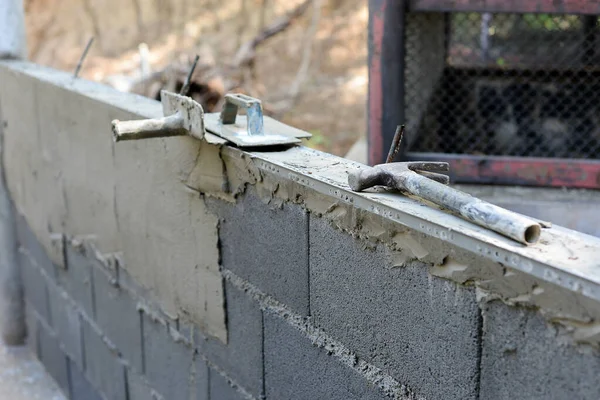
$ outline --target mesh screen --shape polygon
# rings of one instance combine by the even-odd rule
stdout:
[[[406,29],[405,89],[405,118],[410,138],[408,151],[488,155],[578,158],[600,158],[600,19],[596,16],[521,14],[457,13],[450,14],[429,13],[408,13]]]

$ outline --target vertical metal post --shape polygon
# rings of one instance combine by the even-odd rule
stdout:
[[[0,59],[25,59],[27,56],[24,10],[22,0],[2,0],[0,3]]]
[[[17,253],[16,224],[12,205],[6,183],[6,172],[4,168],[4,138],[6,123],[2,114],[2,104],[0,104],[0,328],[3,341],[8,345],[18,345],[23,344],[26,336],[26,329],[25,325],[23,292]],[[25,59],[27,55],[24,12],[22,0],[1,0],[0,5],[0,59]]]
[[[369,81],[368,98],[368,164],[373,165],[385,162],[387,151],[391,146],[396,128],[405,122],[405,91],[404,87],[405,57],[405,37],[407,0],[369,0],[369,23],[368,54]]]

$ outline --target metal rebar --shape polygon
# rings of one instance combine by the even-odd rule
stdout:
[[[83,63],[84,59],[85,59],[90,48],[94,40],[94,37],[91,37],[88,42],[81,56],[74,72],[74,78],[77,78]]]
[[[392,144],[389,151],[386,161],[386,163],[391,163],[394,159],[398,153],[403,136],[405,128],[405,125],[401,125],[397,127],[393,140]]]
[[[188,74],[186,78],[186,80],[180,91],[180,95],[186,96],[189,90],[191,79],[199,59],[199,55],[196,55],[194,61]]]

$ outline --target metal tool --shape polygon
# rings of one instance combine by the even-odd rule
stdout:
[[[264,115],[261,100],[242,94],[226,94],[225,101],[221,114],[206,114],[205,121],[207,130],[241,147],[257,147],[296,144],[301,142],[300,138],[307,138],[313,136],[309,133],[287,126]],[[245,109],[247,115],[237,115],[240,108]]]
[[[268,117],[264,117],[260,100],[241,94],[227,94],[222,112],[205,114],[200,104],[188,97],[162,90],[161,99],[165,118],[125,121],[113,120],[112,125],[113,137],[115,141],[189,135],[198,139],[203,139],[206,130],[240,147],[259,147],[285,145],[300,143],[302,138],[311,138],[310,133],[294,128]],[[238,110],[242,106],[246,111],[246,115],[238,115]]]
[[[80,58],[73,75],[74,78],[77,78],[81,69],[83,63],[94,40],[94,37],[91,37],[88,41],[86,46]]]
[[[469,221],[490,229],[524,244],[529,245],[537,242],[541,233],[541,225],[536,221],[479,199],[459,190],[446,186],[449,182],[449,177],[438,172],[450,171],[448,163],[442,162],[398,162],[377,165],[351,172],[348,177],[348,182],[351,189],[355,191],[360,191],[379,185],[399,190],[431,202],[457,214]],[[393,146],[399,146],[400,142],[395,140]],[[397,134],[402,134],[400,129]]]
[[[164,90],[161,90],[161,101],[163,109],[164,118],[126,121],[122,121],[116,120],[112,121],[112,127],[113,137],[116,142],[124,140],[131,140],[164,137],[189,135],[198,139],[203,139],[205,134],[204,123],[204,114],[202,106],[189,97],[184,96]]]

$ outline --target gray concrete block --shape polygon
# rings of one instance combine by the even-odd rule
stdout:
[[[195,355],[194,368],[195,368],[194,375],[194,384],[195,391],[192,396],[195,400],[209,400],[209,379],[210,375],[209,368],[206,363],[204,359],[196,353]]]
[[[16,214],[16,228],[17,238],[19,245],[25,248],[37,265],[46,271],[49,277],[56,278],[56,267],[47,254],[46,251],[29,226],[24,216],[20,214]]]
[[[342,232],[335,230],[328,222],[311,216],[310,230],[311,282],[311,308],[315,323],[357,353],[359,357],[377,366],[416,393],[429,398],[460,399],[473,399],[477,396],[478,367],[477,363],[480,340],[480,312],[476,302],[474,289],[457,285],[451,282],[429,276],[425,265],[415,263],[409,266],[393,268],[385,249],[365,250],[361,242]]]
[[[27,333],[26,344],[30,351],[34,354],[39,358],[40,356],[38,334],[38,317],[36,312],[29,303],[28,301],[25,301],[25,321]]]
[[[180,341],[176,341],[166,325],[152,320],[148,315],[143,314],[142,325],[144,348],[144,371],[146,377],[153,387],[167,399],[188,399],[194,376],[192,365],[193,359],[193,349]]]
[[[58,339],[48,326],[42,323],[38,319],[38,324],[39,358],[44,365],[46,369],[64,393],[68,393],[69,388],[68,365],[67,357],[60,348]]]
[[[67,258],[67,270],[61,269],[57,270],[58,276],[58,281],[76,303],[82,307],[86,314],[91,317],[95,316],[94,300],[93,295],[92,268],[95,261],[87,256],[80,248],[76,249],[71,246],[67,246],[66,250]]]
[[[226,378],[221,375],[216,371],[210,370],[209,374],[210,380],[209,397],[206,397],[212,400],[244,400],[246,399],[237,389],[232,387],[229,383]]]
[[[299,314],[307,315],[309,311],[308,276],[308,239],[307,234],[308,214],[299,206],[286,204],[280,209],[267,205],[251,193],[247,193],[235,206],[224,203],[209,202],[214,207],[218,204],[218,213],[220,217],[219,234],[221,249],[222,265],[274,297],[287,305]]]
[[[269,313],[265,313],[265,381],[266,399],[329,399],[333,400],[370,399],[382,399],[386,398],[385,394],[378,388],[372,385],[363,377],[327,353],[326,349],[315,347],[302,333],[282,319]]]
[[[69,395],[70,400],[102,400],[102,398],[98,391],[94,388],[84,375],[79,366],[69,359],[68,358],[69,376],[69,380],[70,384]]]
[[[261,397],[263,384],[262,319],[262,313],[258,304],[243,292],[236,288],[231,283],[226,282],[225,289],[226,295],[228,330],[228,342],[226,346],[218,340],[204,337],[199,334],[196,335],[195,343],[200,353],[205,355],[211,362],[224,371],[247,391],[256,397]]]
[[[83,361],[82,340],[80,315],[75,305],[63,289],[50,282],[49,281],[48,286],[49,303],[51,315],[52,325],[59,338],[62,348],[66,354],[72,358],[79,367],[83,368]]]
[[[51,324],[51,319],[47,288],[47,281],[42,274],[41,271],[31,259],[28,254],[20,249],[18,253],[21,276],[24,292],[24,296],[28,303],[47,324]]]
[[[597,373],[600,369],[600,352],[566,343],[566,339],[560,335],[556,327],[547,323],[538,312],[522,308],[510,307],[498,302],[491,302],[483,306],[483,345],[481,365],[481,399],[526,399],[530,400],[541,399],[547,400],[560,399],[600,399],[600,386],[597,381]]]
[[[102,338],[100,332],[86,320],[84,318],[83,323],[84,355],[85,359],[85,375],[95,388],[101,392],[107,398],[113,400],[126,400],[126,374],[125,369],[119,360],[116,350],[110,348]]]
[[[164,400],[164,397],[151,387],[149,383],[144,378],[133,371],[129,370],[127,375],[128,379],[128,400]]]
[[[136,372],[142,373],[143,369],[142,360],[142,344],[141,317],[137,307],[136,302],[128,291],[113,284],[110,276],[102,269],[94,267],[93,272],[94,295],[96,314],[96,322],[104,333],[116,346],[124,359],[126,359]]]

